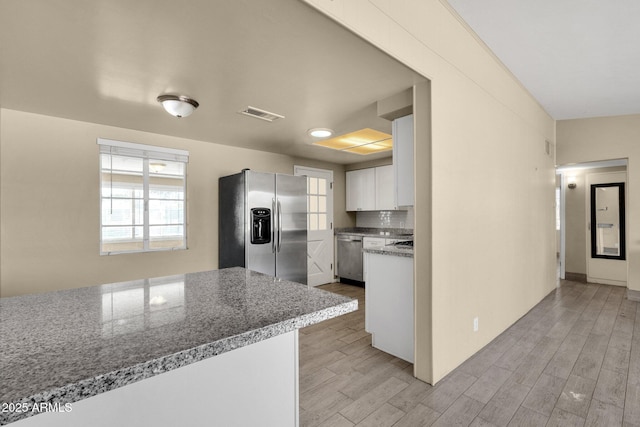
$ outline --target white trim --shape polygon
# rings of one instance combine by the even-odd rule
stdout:
[[[587,283],[593,283],[609,285],[623,287],[627,288],[627,282],[625,281],[610,280],[608,279],[595,278],[587,277]]]
[[[102,138],[97,138],[97,144],[101,146],[99,151],[109,153],[120,153],[124,155],[152,158],[157,158],[167,160],[173,160],[188,163],[189,159],[189,151],[164,147],[113,140]]]
[[[143,232],[143,250],[148,251],[150,247],[150,238],[149,234],[150,232],[150,228],[149,199],[150,199],[149,192],[150,191],[149,184],[149,160],[144,158],[143,163]],[[184,229],[183,231],[183,240],[184,238]],[[184,189],[186,193],[186,186]]]
[[[294,417],[294,427],[299,427],[299,421],[300,417],[299,408],[299,395],[300,393],[299,382],[299,331],[300,330],[296,329],[293,331],[294,337],[294,343],[293,347],[294,355],[294,359],[297,363],[293,363],[294,377],[294,386],[295,390],[294,395],[295,399],[294,408],[295,412]]]
[[[640,291],[633,290],[629,289],[627,289],[627,299],[631,301],[633,301],[640,302]]]
[[[599,168],[613,167],[622,166],[627,166],[628,162],[626,158],[622,158],[624,159],[620,159],[597,161],[569,164],[565,165],[557,166],[556,170],[561,172],[581,170]]]
[[[564,173],[561,171],[556,173],[558,173],[560,177],[560,244],[559,253],[560,266],[559,279],[566,279],[566,181]]]

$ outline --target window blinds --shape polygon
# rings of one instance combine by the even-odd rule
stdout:
[[[98,138],[97,143],[100,147],[100,152],[107,154],[115,154],[124,156],[146,158],[151,158],[159,160],[175,161],[179,162],[188,163],[189,159],[189,151],[183,150],[153,146],[149,145],[125,142],[121,141]]]

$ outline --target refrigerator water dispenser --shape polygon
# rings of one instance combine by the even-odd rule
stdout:
[[[251,208],[251,244],[266,244],[271,243],[271,210],[267,208]]]

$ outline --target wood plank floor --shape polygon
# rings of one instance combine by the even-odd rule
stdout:
[[[433,387],[414,378],[412,365],[371,347],[370,335],[364,331],[364,289],[341,284],[323,285],[323,289],[359,299],[360,310],[300,330],[300,426],[392,426],[401,427],[430,426],[611,426],[640,427],[640,308],[638,303],[626,300],[626,288],[562,281],[561,285],[515,324]]]

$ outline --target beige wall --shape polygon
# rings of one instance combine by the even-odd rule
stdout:
[[[565,271],[569,273],[576,273],[586,275],[587,241],[587,221],[590,221],[587,217],[586,206],[588,194],[586,187],[586,174],[609,172],[626,171],[626,167],[612,167],[610,168],[600,168],[573,170],[563,173],[567,177],[575,177],[576,189],[565,189]]]
[[[3,109],[0,118],[1,203],[0,207],[1,231],[0,258],[1,278],[1,297],[141,278],[205,270],[216,268],[218,256],[217,218],[218,208],[217,183],[219,177],[237,172],[246,167],[262,171],[292,173],[294,164],[333,169],[337,181],[334,204],[337,226],[352,226],[352,221],[344,213],[344,167],[257,151],[124,129]],[[99,256],[99,180],[98,137],[189,150],[190,160],[188,167],[188,250],[104,256]]]
[[[586,194],[585,189],[585,176],[584,171],[572,171],[566,175],[575,176],[576,189],[565,189],[565,273],[571,273],[586,274],[586,233],[585,228],[586,224],[585,201]]]
[[[637,218],[640,214],[640,197],[635,189],[640,188],[640,169],[638,165],[640,158],[640,115],[621,116],[557,121],[557,163],[561,165],[594,161],[628,158],[627,175],[627,218]],[[627,286],[631,291],[640,291],[640,226],[630,219],[626,224],[627,240],[628,277]]]
[[[416,370],[421,378],[431,382],[437,381],[485,345],[530,309],[555,287],[555,236],[554,159],[555,123],[536,102],[454,15],[443,0],[374,0],[359,2],[344,0],[304,0],[431,80],[431,141],[416,141],[429,147],[417,150],[416,167],[430,169],[416,183],[416,200],[422,200],[415,210],[415,240],[432,235],[430,251],[416,246],[416,306],[417,311],[430,311],[431,321],[416,323],[416,335],[432,336],[431,346],[421,344],[417,347]],[[479,316],[480,331],[474,334],[472,328],[474,316]],[[545,154],[545,140],[551,141],[551,155]]]

